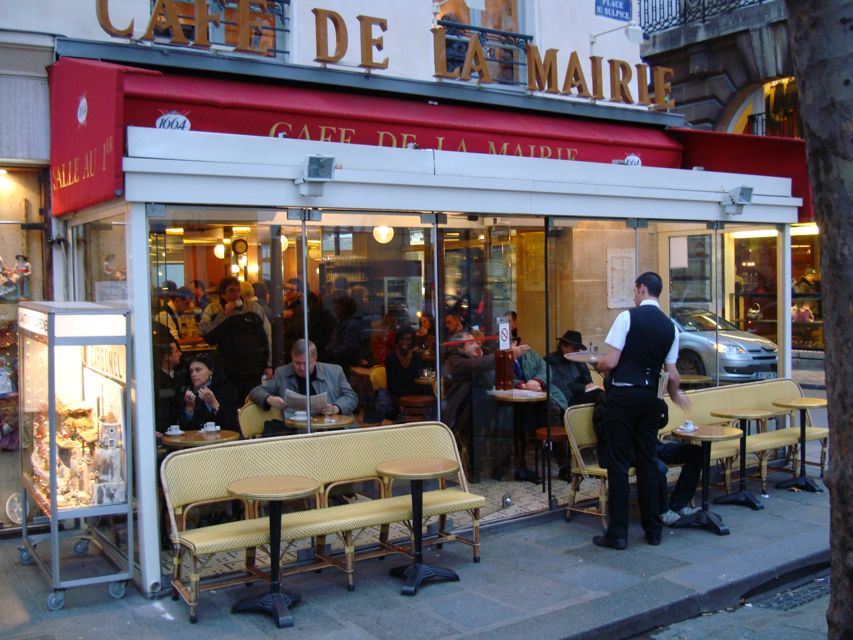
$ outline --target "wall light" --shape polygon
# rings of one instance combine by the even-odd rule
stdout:
[[[224,259],[225,255],[225,245],[220,242],[214,246],[213,252],[215,256],[219,259]]]
[[[254,275],[258,273],[259,273],[259,267],[257,263],[253,263],[248,266],[248,271],[249,273]]]
[[[245,254],[243,254],[239,256],[238,261],[239,266],[244,268],[247,266],[248,262],[248,256]]]
[[[779,233],[775,230],[771,229],[766,229],[762,230],[736,231],[731,234],[734,239],[745,239],[768,238],[776,237]]]
[[[184,233],[184,229],[180,227],[177,227],[173,228],[167,228],[164,232],[168,235],[183,235]]]
[[[239,265],[235,264],[232,264],[230,269],[232,274],[238,274],[240,273],[240,269]]]
[[[281,245],[281,250],[285,252],[288,248],[290,243],[288,239],[285,235],[281,235],[280,237]]]
[[[393,239],[394,235],[394,230],[391,226],[378,226],[373,228],[373,236],[376,241],[381,244],[387,244]]]
[[[302,164],[302,175],[293,181],[297,186],[299,194],[303,196],[321,196],[323,193],[323,183],[334,180],[335,164],[335,157],[316,154],[307,156]]]
[[[817,225],[814,223],[808,223],[808,224],[793,226],[791,228],[791,236],[801,236],[818,235],[819,231]]]

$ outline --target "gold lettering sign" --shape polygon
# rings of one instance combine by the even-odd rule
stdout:
[[[360,24],[361,54],[361,58],[360,67],[366,68],[387,69],[389,62],[388,57],[379,62],[373,60],[373,50],[382,51],[384,47],[383,38],[381,36],[374,38],[373,33],[373,27],[376,26],[383,32],[387,31],[387,21],[386,19],[360,15],[357,18]]]
[[[100,172],[106,171],[108,166],[108,158],[113,154],[113,136],[107,136],[102,143],[85,150],[75,157],[54,163],[51,169],[51,178],[53,190],[57,191],[94,177]]]
[[[111,21],[109,15],[108,4],[108,0],[96,0],[96,11],[98,20],[101,27],[110,35],[118,37],[131,37],[133,33],[134,22],[132,19],[128,26],[122,29],[115,27]]]
[[[333,11],[315,8],[311,10],[315,17],[316,49],[315,62],[334,63],[342,59],[347,50],[348,44],[347,27],[341,15]],[[330,22],[335,32],[335,54],[329,54],[328,45],[328,26]]]
[[[126,368],[125,349],[123,346],[104,345],[86,345],[84,348],[84,364],[90,369],[106,377],[121,383],[125,383],[125,372]]]

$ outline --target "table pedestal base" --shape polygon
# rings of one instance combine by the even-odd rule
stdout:
[[[813,479],[807,476],[798,476],[798,477],[782,481],[776,484],[776,488],[783,489],[795,488],[798,489],[813,492],[821,492],[824,490],[817,485]]]
[[[392,577],[400,577],[405,578],[406,582],[401,590],[402,595],[414,596],[422,583],[434,579],[443,579],[456,582],[461,578],[453,571],[449,569],[439,567],[435,567],[421,563],[414,563],[391,569],[389,573]]]
[[[676,522],[671,526],[675,528],[690,527],[704,528],[718,535],[729,535],[730,531],[724,523],[719,515],[710,511],[705,511],[701,510],[691,515],[683,517]]]
[[[262,595],[245,598],[234,605],[231,613],[256,612],[264,612],[270,614],[278,628],[291,628],[294,623],[293,617],[289,610],[289,606],[297,604],[301,601],[301,595],[285,592],[268,593]]]
[[[754,510],[760,510],[764,508],[763,504],[753,493],[742,491],[737,493],[720,496],[714,500],[714,504],[745,506],[752,508]]]

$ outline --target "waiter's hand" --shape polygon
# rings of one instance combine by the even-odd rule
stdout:
[[[671,397],[676,404],[681,408],[685,410],[689,409],[692,405],[692,404],[689,398],[684,392],[679,389],[675,393],[675,395]]]

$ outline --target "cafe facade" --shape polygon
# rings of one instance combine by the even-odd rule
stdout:
[[[341,288],[356,302],[364,349],[348,374],[363,403],[355,418],[363,426],[373,394],[368,371],[381,360],[388,328],[432,322],[433,344],[423,343],[424,373],[433,373],[431,415],[447,421],[442,371],[449,313],[483,334],[486,350],[496,349],[500,319],[516,311],[518,335],[544,358],[568,328],[580,331],[589,350],[604,349],[604,338],[616,314],[629,307],[635,275],[650,269],[664,276],[663,309],[694,308],[728,322],[740,318],[734,234],[773,229],[786,244],[801,201],[792,190],[791,176],[756,165],[756,172],[703,170],[703,141],[666,110],[667,72],[613,57],[571,51],[543,29],[506,47],[482,47],[481,32],[454,34],[458,20],[486,19],[474,12],[449,18],[430,6],[402,24],[392,3],[272,3],[285,13],[241,15],[239,2],[223,25],[197,26],[198,14],[171,14],[191,3],[152,2],[132,19],[108,2],[95,2],[91,16],[108,40],[56,39],[56,62],[49,67],[51,212],[65,240],[54,287],[69,299],[130,306],[130,358],[139,586],[153,594],[162,583],[155,428],[157,347],[152,327],[166,287],[201,280],[211,301],[223,276],[268,285],[274,365],[285,363],[284,290],[296,278],[306,301],[300,331],[322,349],[331,336],[308,316]],[[475,419],[467,474],[490,500],[482,521],[487,525],[554,508],[568,499],[568,485],[555,475],[566,454],[530,439],[528,448],[547,461],[542,484],[513,481],[512,407],[501,407],[486,391],[473,397]],[[727,369],[724,340],[698,372],[718,383],[790,374],[789,287],[779,287],[775,364]],[[545,24],[538,12],[557,8],[546,3],[487,3],[520,34],[525,26]],[[790,250],[774,254],[779,282],[790,281]],[[283,37],[291,59],[270,61],[257,52],[277,50]],[[192,314],[186,314],[181,330],[197,339]],[[201,33],[222,37],[222,45],[205,47]],[[184,354],[207,347],[201,340],[189,340]],[[402,59],[394,76],[381,64]],[[755,157],[773,152],[756,141]]]

